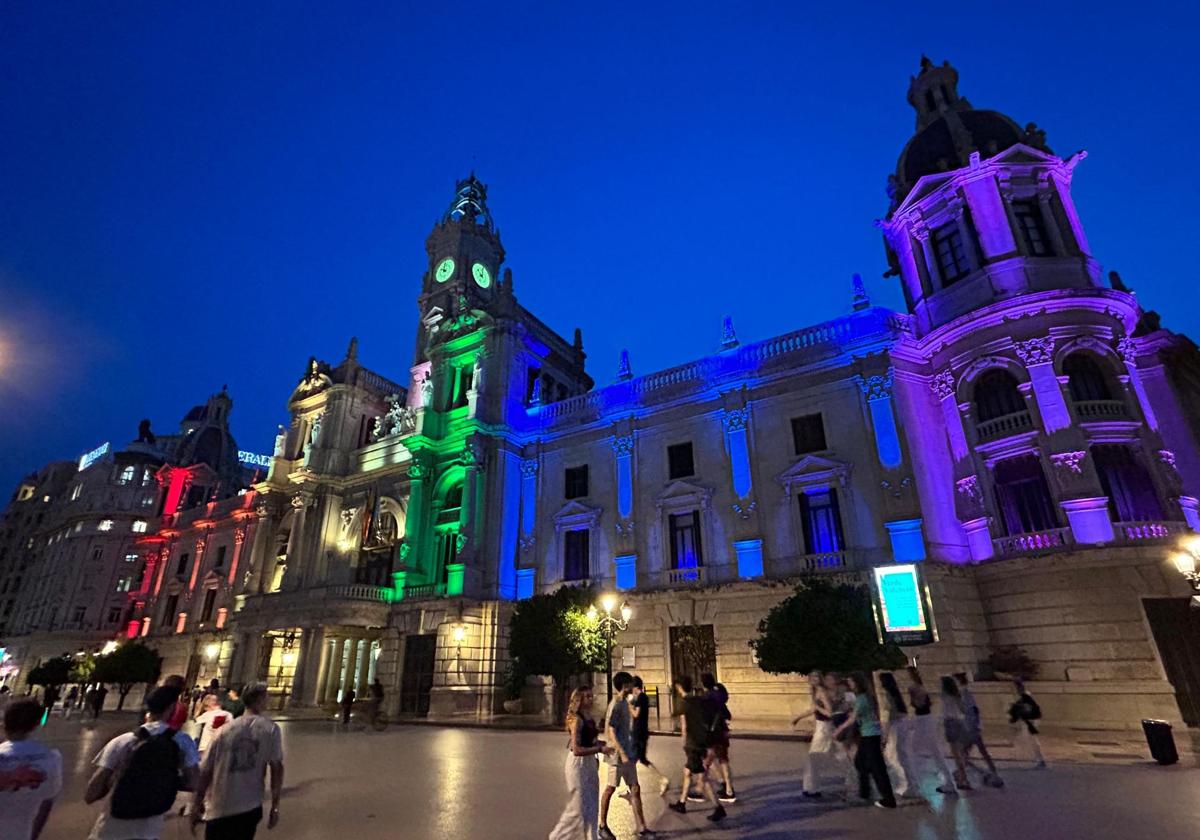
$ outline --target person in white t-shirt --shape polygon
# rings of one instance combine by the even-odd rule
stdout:
[[[0,745],[0,838],[7,840],[36,840],[44,827],[55,799],[62,789],[62,761],[60,752],[28,737],[39,727],[43,709],[33,698],[11,701],[4,710],[4,727],[7,740]]]
[[[263,713],[268,701],[267,685],[259,683],[248,686],[242,694],[246,709],[245,714],[222,727],[220,737],[213,740],[201,769],[199,782],[193,796],[192,811],[192,829],[204,818],[206,840],[252,840],[262,817],[265,777],[269,767],[271,802],[267,825],[272,830],[279,821],[279,803],[283,780],[283,755],[280,727]]]
[[[199,729],[197,737],[198,750],[201,763],[213,741],[222,731],[222,727],[232,719],[230,713],[221,708],[218,696],[213,693],[206,693],[201,702],[201,713],[193,720]]]
[[[136,750],[150,739],[171,731],[171,739],[178,748],[177,790],[195,790],[199,773],[199,759],[194,739],[181,732],[172,730],[164,718],[174,710],[180,693],[177,688],[160,686],[149,693],[146,699],[146,722],[137,730],[117,736],[104,747],[93,762],[97,769],[89,781],[84,797],[87,805],[103,799],[116,789]],[[158,840],[162,832],[166,814],[171,808],[170,804],[159,814],[133,819],[121,819],[113,816],[108,802],[98,818],[87,840]]]

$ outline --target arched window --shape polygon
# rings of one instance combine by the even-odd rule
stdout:
[[[379,543],[389,545],[395,542],[398,535],[398,523],[396,518],[391,512],[381,512],[379,519],[375,536]]]
[[[1006,370],[996,368],[983,373],[977,380],[974,390],[974,399],[977,421],[981,423],[1001,417],[1021,412],[1026,410],[1025,402],[1019,390],[1016,378]]]
[[[1070,354],[1063,362],[1063,372],[1069,379],[1069,391],[1073,402],[1109,400],[1114,399],[1106,376],[1095,360],[1088,354],[1077,352]]]
[[[1039,458],[1034,455],[1023,455],[998,461],[993,470],[997,500],[1005,532],[1010,535],[1043,531],[1059,527],[1059,523],[1053,500]]]
[[[1137,456],[1127,445],[1095,445],[1090,449],[1103,492],[1108,496],[1110,510],[1115,520],[1122,522],[1160,521],[1164,518],[1162,508],[1150,474]]]

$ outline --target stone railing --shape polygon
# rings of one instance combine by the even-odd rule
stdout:
[[[997,555],[1004,557],[1030,553],[1060,549],[1071,545],[1072,540],[1070,527],[1059,528],[994,538],[993,543]]]
[[[364,368],[359,371],[358,384],[385,396],[395,394],[399,396],[403,402],[407,396],[407,389],[400,385],[374,372]]]
[[[403,600],[427,600],[437,598],[441,596],[443,587],[439,584],[421,584],[417,585],[405,585]]]
[[[1114,532],[1119,540],[1126,542],[1143,542],[1147,541],[1171,539],[1188,531],[1187,523],[1166,521],[1157,522],[1149,521],[1141,522],[1117,522],[1113,523]]]
[[[329,587],[329,597],[356,600],[383,602],[388,602],[391,598],[391,588],[365,584],[349,584]]]
[[[1121,419],[1129,417],[1124,404],[1121,400],[1085,400],[1072,403],[1080,420],[1103,419]]]
[[[1032,428],[1032,418],[1029,409],[1016,412],[981,422],[977,426],[977,432],[980,440],[985,441],[1024,431]]]
[[[698,566],[693,568],[667,569],[664,573],[664,582],[666,586],[689,585],[703,585],[706,580],[706,570],[704,566]]]

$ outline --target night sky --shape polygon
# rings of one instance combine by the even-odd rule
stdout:
[[[1076,173],[1074,193],[1097,258],[1122,276],[1172,329],[1199,335],[1194,260],[1197,198],[1196,13],[1104,2],[1024,12],[992,4],[955,4],[927,14],[902,4],[737,4],[607,4],[594,16],[574,12],[575,3],[56,3],[5,2],[0,39],[0,493],[47,460],[76,457],[104,441],[128,442],[142,417],[171,432],[187,409],[227,383],[234,401],[233,426],[240,447],[266,453],[310,354],[336,363],[355,334],[364,365],[407,382],[426,235],[472,167],[487,184],[520,301],[568,338],[580,326],[597,384],[612,381],[624,346],[638,375],[715,351],[723,315],[732,315],[742,341],[762,339],[848,312],[851,273],[862,272],[875,303],[903,306],[872,221],[886,212],[885,181],[916,120],[904,94],[923,52],[958,67],[962,96],[1044,128],[1056,153],[1091,152]]]

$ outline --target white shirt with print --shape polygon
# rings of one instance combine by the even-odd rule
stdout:
[[[6,741],[0,745],[0,838],[7,840],[31,840],[34,819],[45,800],[53,800],[62,790],[62,758],[59,752],[35,740]]]
[[[203,772],[213,774],[206,798],[205,817],[210,820],[245,813],[261,806],[263,802],[266,769],[270,762],[283,760],[281,733],[279,726],[269,718],[260,715],[246,714],[225,725],[205,756]]]

